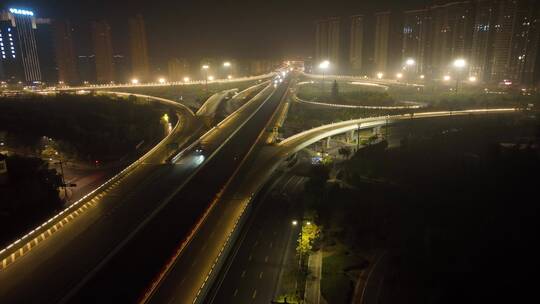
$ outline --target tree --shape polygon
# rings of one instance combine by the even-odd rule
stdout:
[[[298,240],[297,253],[304,255],[310,253],[313,247],[314,242],[318,238],[320,233],[320,229],[317,225],[312,222],[307,221],[302,224],[302,231],[300,236]]]
[[[332,85],[331,92],[331,97],[336,100],[337,99],[339,98],[339,89],[338,84],[336,80],[335,79]]]

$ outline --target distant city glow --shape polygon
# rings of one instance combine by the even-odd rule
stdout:
[[[466,59],[456,59],[453,64],[454,66],[454,67],[458,68],[462,68],[466,66],[467,64],[465,60]]]
[[[14,14],[30,16],[34,16],[34,13],[32,11],[21,9],[14,8],[10,8],[9,11]]]
[[[444,81],[448,81],[452,79],[451,78],[449,75],[445,75],[443,78]]]
[[[325,69],[329,68],[330,64],[331,63],[327,60],[322,61],[319,65],[319,68],[324,70]]]

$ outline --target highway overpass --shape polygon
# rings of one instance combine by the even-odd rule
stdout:
[[[0,302],[15,303],[53,302],[69,298],[69,292],[78,290],[78,286],[90,278],[89,274],[102,267],[103,261],[108,260],[112,253],[119,251],[132,236],[134,231],[138,231],[174,197],[202,166],[207,160],[204,155],[187,154],[174,165],[163,163],[170,158],[170,152],[166,147],[169,142],[187,143],[187,139],[199,133],[199,126],[192,112],[172,101],[162,101],[177,105],[185,114],[172,134],[158,146],[142,158],[98,189],[89,194],[84,198],[1,252],[0,268]],[[239,129],[256,108],[266,99],[264,94],[252,100],[219,126],[206,133],[203,137],[206,153],[212,153],[228,138]],[[198,219],[198,209],[188,208],[178,213],[189,221]],[[204,209],[206,205],[196,206]]]

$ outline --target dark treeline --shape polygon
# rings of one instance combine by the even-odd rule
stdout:
[[[23,97],[5,98],[0,99],[0,131],[8,131],[8,139],[13,137],[14,145],[23,145],[38,146],[41,136],[46,136],[67,143],[74,148],[73,156],[85,161],[101,160],[99,161],[115,160],[132,151],[139,142],[152,143],[163,136],[163,128],[160,124],[160,117],[169,110],[154,105],[136,102],[135,98],[126,99],[99,95],[82,95],[60,94],[55,96],[28,95]],[[177,117],[169,115],[173,119]]]
[[[46,218],[62,207],[62,202],[59,197],[58,188],[62,183],[60,175],[53,169],[49,169],[46,162],[38,158],[25,158],[18,156],[12,156],[7,158],[7,166],[8,172],[7,176],[0,186],[0,246],[5,245],[11,241],[18,235],[31,229]]]
[[[432,121],[401,126],[409,131],[400,148],[386,149],[385,142],[363,149],[341,166],[340,178],[351,186],[343,188],[336,186],[321,190],[320,178],[328,175],[323,171],[315,171],[314,186],[305,189],[312,193],[309,205],[319,213],[319,221],[327,231],[338,231],[338,233],[327,233],[324,237],[344,243],[351,252],[387,252],[388,256],[379,303],[454,303],[521,302],[534,293],[534,282],[539,268],[537,244],[539,239],[538,173],[540,169],[540,154],[537,147],[540,130],[538,121],[504,118],[496,118],[483,120],[462,118],[439,123]]]

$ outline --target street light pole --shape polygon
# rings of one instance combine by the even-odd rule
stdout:
[[[324,95],[324,91],[325,73],[326,69],[328,69],[330,65],[330,62],[327,60],[323,60],[319,65],[319,69],[321,69],[322,73],[321,93],[321,96]]]
[[[208,73],[209,65],[203,65],[202,68],[204,70],[205,74],[204,73],[205,77],[205,91],[208,92]]]
[[[456,85],[455,89],[456,95],[458,92],[459,84],[461,73],[463,69],[467,64],[467,62],[463,59],[459,58],[461,59],[456,59],[453,64],[453,65],[456,70]]]

